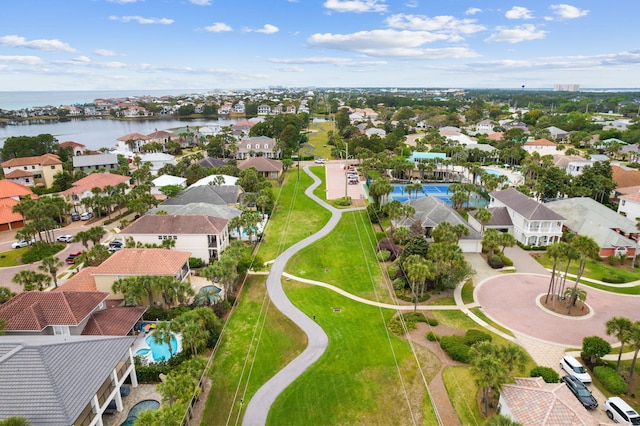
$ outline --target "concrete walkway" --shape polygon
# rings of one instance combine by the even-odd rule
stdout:
[[[262,386],[251,399],[246,409],[243,419],[243,425],[264,425],[271,407],[278,395],[305,371],[310,366],[318,360],[325,351],[328,344],[328,337],[319,325],[291,303],[283,290],[281,281],[285,266],[289,259],[300,250],[329,234],[338,223],[343,212],[353,211],[359,209],[349,209],[339,210],[331,206],[313,194],[313,190],[322,183],[306,166],[303,170],[315,181],[304,193],[332,213],[329,221],[320,231],[290,247],[277,257],[273,263],[267,278],[266,286],[268,294],[274,306],[295,323],[308,337],[308,346],[303,352]]]

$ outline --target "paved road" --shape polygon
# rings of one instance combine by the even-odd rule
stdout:
[[[243,425],[264,425],[271,406],[280,393],[305,371],[310,366],[322,356],[328,344],[328,337],[319,325],[296,307],[291,302],[287,297],[282,287],[281,281],[286,263],[295,253],[330,233],[340,220],[342,212],[355,210],[351,209],[338,210],[314,195],[313,190],[322,183],[315,175],[310,172],[308,166],[304,166],[304,170],[315,182],[306,190],[305,194],[330,211],[332,215],[328,223],[318,232],[290,247],[277,257],[271,266],[266,285],[271,302],[285,315],[304,331],[308,339],[308,346],[303,352],[261,387],[251,399],[246,409],[243,419]]]

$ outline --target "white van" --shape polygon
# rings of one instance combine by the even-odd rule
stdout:
[[[591,377],[584,367],[572,356],[566,355],[560,360],[560,368],[565,371],[570,375],[576,378],[582,382],[589,385],[592,381]]]
[[[610,397],[604,404],[604,409],[608,417],[618,423],[628,423],[634,425],[640,425],[640,415],[623,400],[619,397]]]

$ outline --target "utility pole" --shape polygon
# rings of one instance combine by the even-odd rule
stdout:
[[[348,172],[348,142],[345,141],[345,148],[346,146],[345,153],[345,176],[344,174],[345,180],[345,198],[347,198],[348,190],[348,180],[347,176]]]

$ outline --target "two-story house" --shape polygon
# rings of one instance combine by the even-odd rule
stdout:
[[[102,154],[74,156],[72,160],[74,171],[81,171],[86,174],[90,174],[94,172],[102,169],[106,171],[114,170],[118,168],[118,159],[116,154],[110,153],[102,153]]]
[[[5,178],[13,182],[26,186],[32,187],[37,186],[49,188],[53,185],[55,175],[63,171],[62,162],[58,156],[54,154],[43,154],[45,155],[30,157],[14,158],[1,163]]]
[[[524,245],[533,246],[546,246],[561,240],[563,227],[566,221],[564,217],[556,213],[544,205],[530,198],[513,188],[490,193],[490,199],[489,210],[500,208],[505,208],[512,225],[509,230],[519,243]]]
[[[264,136],[260,136],[256,137],[245,137],[238,142],[238,150],[236,153],[236,160],[243,160],[251,157],[260,156],[267,158],[278,158],[279,152],[276,147],[276,143],[275,139]]]
[[[129,191],[130,181],[130,177],[109,173],[94,173],[74,182],[72,187],[60,193],[73,207],[74,211],[81,213],[87,210],[82,200],[96,195],[93,191],[94,187],[103,190],[108,186],[114,187],[120,184],[126,184],[125,194]]]
[[[191,257],[198,257],[207,265],[212,259],[217,260],[229,244],[229,233],[228,226],[229,220],[223,218],[204,215],[158,214],[146,214],[138,219],[123,230],[120,234],[123,238],[131,238],[136,242],[154,244],[161,244],[163,240],[168,239],[175,241],[175,250],[191,252]]]

